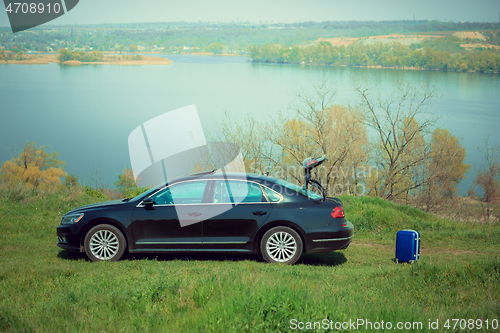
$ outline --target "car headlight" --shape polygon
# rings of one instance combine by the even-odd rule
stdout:
[[[66,215],[62,217],[61,224],[74,224],[81,220],[81,219],[84,215],[83,212],[82,214]]]

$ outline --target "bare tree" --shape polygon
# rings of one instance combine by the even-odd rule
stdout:
[[[484,204],[484,213],[486,221],[490,222],[490,217],[495,213],[494,210],[499,208],[495,204],[498,200],[500,196],[500,146],[496,146],[490,147],[489,142],[489,137],[485,141],[485,145],[484,149],[478,148],[484,155],[484,160],[485,164],[478,170],[474,182],[474,186],[480,186],[481,190],[480,198]],[[498,212],[496,216],[493,221],[494,221],[499,219]]]
[[[364,123],[375,130],[374,151],[374,160],[381,169],[379,173],[380,177],[372,181],[373,190],[377,196],[389,199],[396,199],[402,196],[408,197],[410,192],[429,182],[428,178],[419,176],[418,170],[424,166],[432,156],[429,146],[425,144],[425,136],[434,128],[437,121],[437,117],[426,114],[426,107],[436,99],[437,92],[435,87],[425,86],[416,87],[407,82],[401,82],[392,96],[388,100],[384,100],[378,95],[374,96],[371,89],[357,81],[353,80],[354,89],[358,96],[360,108],[363,112]]]
[[[226,111],[224,120],[218,125],[218,129],[213,135],[213,141],[230,142],[238,145],[241,149],[246,171],[249,172],[264,173],[269,171],[272,163],[266,158],[270,149],[269,144],[265,141],[262,124],[258,122],[255,118],[248,116],[243,119],[236,120]]]
[[[367,161],[367,146],[368,140],[365,126],[360,122],[360,116],[358,110],[331,104],[336,92],[324,82],[313,86],[312,93],[297,92],[298,103],[295,107],[295,117],[281,117],[266,128],[265,137],[279,152],[280,162],[286,166],[287,170],[283,176],[291,177],[297,184],[303,184],[302,163],[305,158],[326,155],[328,159],[315,173],[315,178],[319,179],[330,194],[353,193],[357,185],[356,168]]]
[[[235,122],[228,117],[220,127],[218,139],[239,144],[244,152],[243,156],[248,170],[271,174],[299,184],[303,184],[302,161],[308,157],[326,155],[329,159],[316,172],[315,178],[320,180],[331,194],[336,184],[340,185],[335,192],[354,193],[358,178],[355,168],[368,160],[366,127],[360,122],[359,110],[331,104],[336,92],[325,83],[312,86],[312,93],[307,93],[303,90],[297,94],[298,102],[294,108],[295,114],[286,116],[280,113],[263,123],[249,117],[242,122]]]
[[[306,94],[303,90],[297,94],[298,102],[294,109],[295,114],[285,116],[279,113],[264,123],[249,117],[243,121],[235,122],[228,117],[220,127],[219,141],[229,141],[241,146],[247,171],[270,173],[276,176],[303,185],[302,162],[306,157],[327,155],[328,160],[315,170],[313,177],[319,180],[331,195],[345,194],[364,192],[366,186],[377,195],[386,199],[402,201],[406,204],[413,203],[417,197],[423,207],[431,207],[438,197],[449,197],[455,195],[457,186],[470,166],[464,164],[465,151],[460,145],[458,139],[445,130],[435,129],[437,117],[425,113],[426,108],[436,97],[436,88],[424,86],[417,88],[407,83],[400,84],[396,92],[389,100],[385,101],[360,84],[355,84],[355,90],[361,100],[359,108],[331,105],[337,91],[323,83],[313,86],[312,93]],[[372,160],[377,167],[374,174],[368,166],[370,151]],[[368,127],[374,130],[373,139],[369,143],[367,131]],[[358,191],[358,185],[362,185],[362,191]]]

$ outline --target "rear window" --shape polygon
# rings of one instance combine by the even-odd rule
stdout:
[[[323,198],[322,196],[318,194],[311,191],[306,192],[304,188],[295,184],[279,179],[275,179],[275,182],[280,185],[284,187],[285,187],[285,194],[290,195],[296,194],[295,193],[295,192],[299,194],[307,197],[314,200],[318,200]],[[292,193],[288,190],[292,190],[293,192]]]
[[[243,181],[235,181],[231,180],[227,181],[223,180],[218,180],[215,184],[213,203],[249,203],[264,202],[263,197],[261,189],[259,185],[254,183]]]
[[[264,190],[270,202],[278,202],[281,200],[282,196],[279,194],[265,187],[264,186]]]

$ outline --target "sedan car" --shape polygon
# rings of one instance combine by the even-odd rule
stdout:
[[[66,213],[57,229],[58,246],[66,250],[84,252],[92,261],[117,261],[126,251],[132,253],[213,252],[260,254],[268,263],[294,264],[303,253],[322,253],[346,248],[353,240],[353,225],[345,217],[341,201],[335,198],[326,198],[289,182],[268,176],[244,173],[227,173],[207,172],[181,178],[149,190],[134,198],[104,202],[80,207]]]

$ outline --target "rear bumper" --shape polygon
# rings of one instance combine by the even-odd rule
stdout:
[[[318,253],[331,252],[333,251],[347,248],[352,241],[354,236],[354,228],[351,222],[347,221],[347,225],[340,230],[332,231],[326,231],[319,233],[315,233],[310,239],[308,243],[307,252],[310,253]]]

